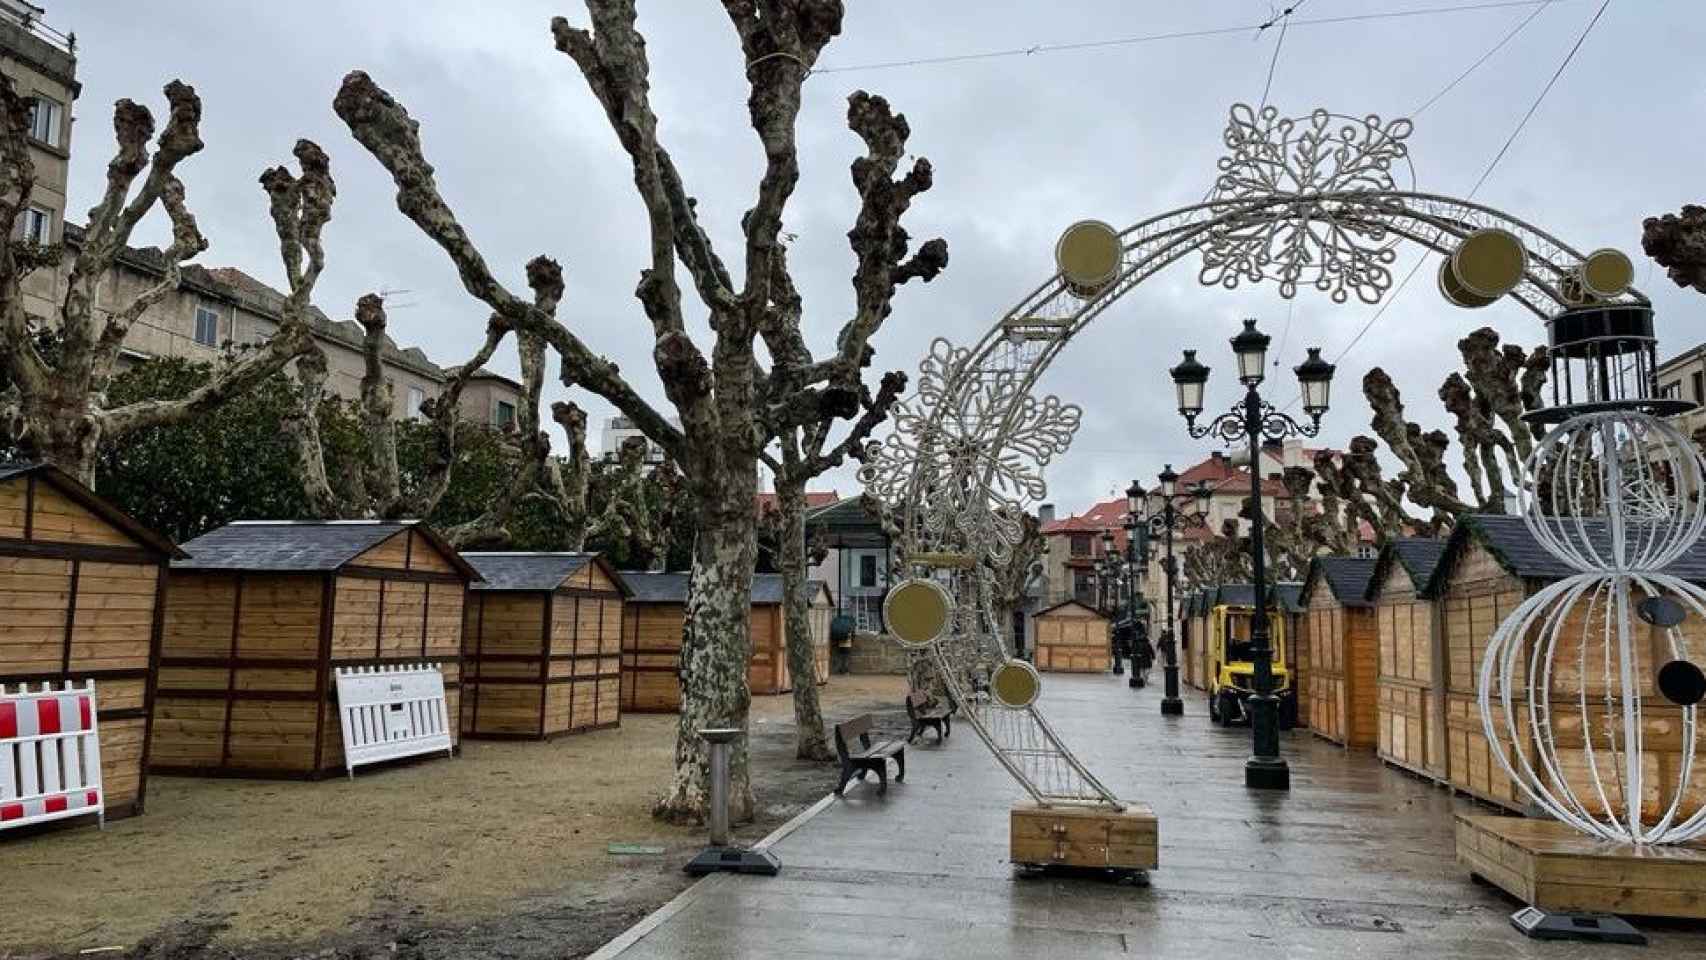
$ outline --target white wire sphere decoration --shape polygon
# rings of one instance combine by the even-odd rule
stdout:
[[[1579,415],[1556,426],[1540,440],[1526,464],[1527,483],[1518,484],[1520,511],[1529,529],[1549,553],[1580,571],[1660,570],[1674,562],[1706,533],[1706,498],[1693,498],[1692,493],[1706,489],[1706,463],[1693,443],[1668,422],[1639,412],[1620,410]]]
[[[1523,602],[1492,634],[1477,684],[1480,711],[1491,756],[1523,793],[1555,818],[1588,835],[1621,843],[1678,844],[1706,835],[1706,784],[1696,783],[1697,709],[1693,703],[1675,706],[1651,696],[1662,661],[1691,661],[1688,637],[1677,625],[1658,627],[1634,621],[1636,606],[1647,597],[1669,597],[1698,626],[1706,621],[1706,590],[1667,574],[1581,573],[1547,585]],[[1677,748],[1662,751],[1649,745],[1662,731]],[[1663,632],[1656,644],[1647,640],[1654,629]]]

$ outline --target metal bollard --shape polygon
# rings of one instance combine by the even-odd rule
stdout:
[[[731,845],[729,818],[729,744],[743,732],[737,728],[705,728],[699,733],[709,746],[709,801],[708,820],[710,845],[685,866],[686,872],[698,876],[713,872],[724,871],[774,876],[778,873],[780,865],[776,857],[768,852],[743,849]]]

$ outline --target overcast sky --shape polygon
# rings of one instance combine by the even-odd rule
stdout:
[[[328,150],[339,191],[317,303],[333,317],[348,317],[360,293],[394,289],[391,333],[445,365],[459,362],[480,343],[486,312],[463,292],[446,258],[395,210],[389,177],[351,138],[329,105],[345,71],[363,68],[417,117],[442,190],[495,268],[520,290],[525,260],[546,252],[566,265],[570,288],[559,314],[594,348],[616,360],[643,394],[665,404],[649,360],[650,329],[631,293],[647,252],[627,161],[573,63],[551,47],[550,16],[588,19],[572,0],[469,3],[48,2],[47,22],[77,35],[82,96],[76,105],[70,209],[78,220],[96,198],[111,148],[110,104],[127,96],[164,115],[160,86],[176,77],[195,85],[204,102],[204,151],[179,170],[210,246],[200,263],[233,266],[283,286],[259,175],[306,135]],[[1456,196],[1468,193],[1600,5],[1596,0],[1557,0],[1443,98],[1415,113],[1533,11],[1530,5],[1327,24],[1307,20],[1463,5],[1470,0],[1302,0],[1278,53],[1278,29],[929,65],[823,72],[809,78],[800,129],[802,181],[786,216],[813,349],[827,352],[852,303],[846,234],[856,203],[846,171],[860,144],[845,126],[845,97],[858,88],[885,95],[911,122],[910,150],[933,161],[936,184],[904,222],[915,238],[946,237],[953,263],[932,285],[908,284],[876,342],[878,365],[913,371],[932,337],[971,342],[1052,271],[1052,245],[1064,225],[1091,216],[1121,227],[1200,199],[1212,184],[1228,105],[1260,100],[1272,60],[1271,103],[1293,116],[1321,106],[1342,114],[1417,117],[1411,144],[1418,188]],[[1615,245],[1636,258],[1638,285],[1656,301],[1663,356],[1703,340],[1701,297],[1676,289],[1639,252],[1641,218],[1703,200],[1700,121],[1706,114],[1706,24],[1697,1],[1616,0],[1475,198],[1537,224],[1582,250]],[[1220,410],[1235,399],[1227,341],[1243,315],[1258,316],[1281,350],[1274,400],[1295,392],[1290,370],[1313,344],[1336,356],[1375,309],[1304,291],[1290,304],[1269,284],[1233,294],[1199,286],[1194,255],[1125,296],[1066,349],[1044,384],[1086,410],[1072,451],[1050,472],[1051,496],[1064,516],[1162,467],[1199,460],[1211,447],[1185,436],[1165,370],[1192,345],[1214,369],[1208,406]],[[851,0],[843,31],[819,62],[825,68],[1255,24],[1271,15],[1268,0],[1163,3],[1123,0]],[[751,202],[762,153],[747,124],[740,50],[718,3],[704,0],[642,2],[660,130],[726,259],[736,263],[738,219]],[[1459,311],[1438,297],[1431,261],[1341,364],[1323,440],[1337,446],[1369,426],[1358,383],[1369,366],[1385,367],[1404,392],[1412,419],[1450,428],[1433,391],[1456,364],[1456,338],[1485,323],[1525,346],[1543,341],[1543,326],[1513,304]],[[592,446],[609,405],[575,390],[593,416]],[[858,487],[847,470],[822,482],[848,495]],[[165,235],[157,216],[136,237],[151,244]],[[1400,248],[1398,278],[1416,261],[1415,248]],[[513,351],[493,365],[513,374]]]

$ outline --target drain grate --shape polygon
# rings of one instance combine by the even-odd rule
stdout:
[[[1311,910],[1304,913],[1307,924],[1316,928],[1362,932],[1403,933],[1404,929],[1401,923],[1382,915],[1323,910]]]

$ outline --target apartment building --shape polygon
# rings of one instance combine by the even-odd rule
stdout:
[[[605,419],[601,432],[600,455],[605,461],[616,461],[624,445],[631,439],[640,439],[646,443],[646,451],[642,462],[649,467],[662,463],[666,456],[664,449],[657,443],[646,436],[628,416],[616,415]],[[681,424],[679,418],[671,417],[670,422],[679,428]]]
[[[0,71],[12,80],[16,92],[34,100],[29,143],[37,175],[29,206],[16,230],[18,238],[65,245],[68,255],[59,268],[33,271],[23,282],[26,310],[41,324],[52,323],[65,296],[70,262],[84,240],[83,227],[65,221],[72,125],[71,105],[79,93],[74,38],[43,24],[43,9],[17,0],[0,0]],[[121,363],[173,356],[220,364],[232,349],[263,343],[277,330],[285,295],[239,269],[185,264],[177,289],[143,313],[124,340]],[[385,374],[392,386],[397,418],[419,417],[425,400],[439,396],[452,371],[435,364],[418,348],[400,346],[388,339],[381,353]],[[352,321],[334,321],[316,309],[311,320],[331,370],[327,387],[343,399],[357,398],[364,367],[362,330]],[[99,315],[128,304],[165,275],[164,256],[155,248],[126,248],[98,284],[94,306]],[[514,379],[482,369],[472,377],[458,404],[464,419],[503,428],[515,422],[521,387]]]
[[[1656,373],[1657,386],[1660,396],[1686,400],[1698,405],[1695,409],[1672,417],[1672,423],[1687,436],[1693,436],[1696,431],[1706,427],[1706,342],[1695,346],[1660,364]]]

